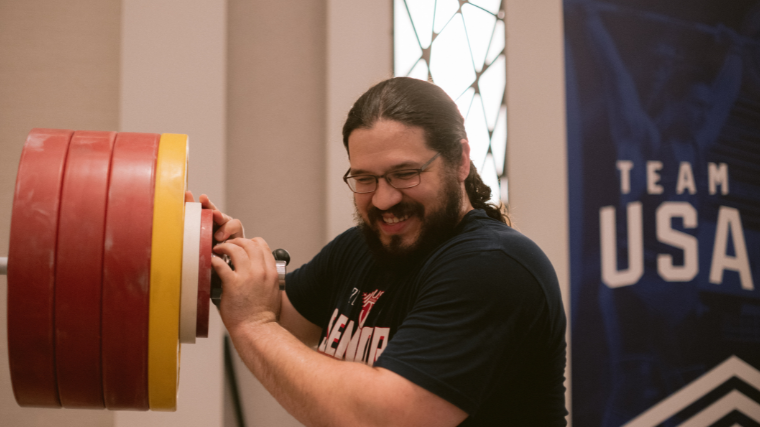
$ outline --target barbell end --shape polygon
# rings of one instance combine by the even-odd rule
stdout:
[[[7,275],[7,268],[8,258],[6,257],[0,257],[0,275]]]

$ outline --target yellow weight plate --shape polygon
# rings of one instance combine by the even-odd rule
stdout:
[[[184,197],[187,179],[187,135],[171,134],[162,134],[160,141],[157,161],[151,258],[148,359],[148,379],[149,405],[152,410],[169,411],[176,411],[179,363],[179,325],[184,219]]]

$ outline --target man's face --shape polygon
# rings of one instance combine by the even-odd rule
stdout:
[[[444,163],[440,157],[433,161],[421,175],[420,185],[406,189],[395,189],[384,178],[379,179],[376,192],[354,195],[357,217],[371,248],[382,258],[392,261],[400,260],[428,250],[447,237],[461,218],[461,188],[455,171]],[[350,175],[367,174],[379,176],[389,172],[404,169],[418,169],[437,154],[426,146],[423,129],[404,125],[398,122],[380,119],[371,129],[356,129],[349,135]]]

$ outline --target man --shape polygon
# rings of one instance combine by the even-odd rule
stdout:
[[[243,240],[241,223],[215,211],[219,240],[233,238],[215,248],[216,253],[229,255],[237,269],[233,270],[218,258],[213,263],[224,284],[221,314],[235,346],[248,368],[289,412],[306,425],[349,426],[564,425],[565,319],[555,273],[546,257],[535,244],[506,225],[507,220],[498,208],[487,203],[491,190],[483,184],[469,158],[469,148],[462,117],[453,101],[437,86],[420,80],[397,78],[380,83],[363,95],[350,111],[343,132],[351,166],[344,179],[354,194],[358,225],[331,241],[312,261],[287,276],[287,291],[281,294],[271,250],[262,239]],[[207,198],[201,197],[205,207],[213,208]]]

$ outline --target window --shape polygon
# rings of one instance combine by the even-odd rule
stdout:
[[[455,100],[463,116],[471,148],[471,158],[484,180],[493,190],[492,202],[496,202],[500,199],[506,203],[508,194],[505,172],[507,129],[505,94],[506,76],[504,11],[501,0],[394,0],[394,75],[411,77],[433,81]]]

